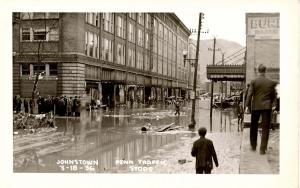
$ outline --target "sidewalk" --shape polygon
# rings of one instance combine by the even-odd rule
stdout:
[[[259,154],[259,150],[261,139],[261,132],[259,128],[257,151],[252,151],[250,145],[250,128],[244,128],[243,132],[241,148],[240,164],[239,173],[242,174],[279,174],[279,129],[274,130],[270,130],[269,140],[268,145],[267,151],[265,155],[261,155]]]

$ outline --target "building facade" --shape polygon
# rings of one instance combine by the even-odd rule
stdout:
[[[271,79],[279,82],[280,77],[279,73],[280,63],[280,17],[279,13],[246,13],[246,43],[247,47],[246,62],[246,83],[249,83],[252,79],[256,77],[257,73],[257,65],[263,64],[267,67],[267,71],[266,75]]]
[[[125,103],[130,100],[138,100],[146,102],[150,99],[161,100],[168,96],[185,96],[189,77],[189,68],[183,64],[183,50],[188,50],[188,38],[191,33],[175,14],[171,13],[34,13],[23,13],[13,13],[14,20],[13,25],[13,94],[23,97],[31,96],[35,74],[41,74],[37,89],[39,95],[89,96],[94,99],[100,99],[103,103],[111,106]]]

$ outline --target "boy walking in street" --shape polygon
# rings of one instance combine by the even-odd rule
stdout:
[[[211,170],[213,169],[213,165],[212,160],[213,159],[216,166],[217,167],[219,166],[217,156],[214,147],[213,142],[210,140],[205,138],[205,137],[207,130],[205,127],[203,127],[198,130],[198,133],[200,137],[200,138],[194,142],[192,149],[191,154],[193,157],[196,157],[196,174],[203,174],[203,172],[206,174],[211,174]]]

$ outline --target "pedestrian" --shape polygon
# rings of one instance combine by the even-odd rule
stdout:
[[[100,109],[101,103],[102,102],[98,99],[97,98],[96,103],[97,109]]]
[[[63,96],[59,99],[58,104],[57,112],[60,116],[64,116],[65,114],[65,99],[64,101]]]
[[[207,174],[211,174],[211,170],[213,169],[213,164],[212,160],[213,158],[216,167],[218,167],[219,166],[216,152],[215,151],[213,143],[210,139],[205,138],[205,137],[207,130],[205,127],[201,127],[198,131],[200,138],[193,143],[191,154],[194,157],[196,157],[196,164],[195,166],[196,170],[196,174],[203,174],[203,173]]]
[[[53,106],[52,108],[53,105],[53,102],[51,97],[50,96],[49,94],[45,102],[46,109],[46,113],[49,113],[54,110],[52,110]]]
[[[175,102],[175,112],[176,110],[175,115],[181,116],[180,115],[180,103],[177,99]]]
[[[74,99],[72,101],[72,114],[75,115],[76,107],[77,99],[75,96]]]
[[[17,96],[14,96],[13,101],[13,111],[16,112],[17,102]]]
[[[131,95],[130,100],[130,107],[133,108],[134,100],[134,99]]]
[[[24,112],[27,113],[28,113],[28,104],[29,106],[28,101],[25,97],[23,101],[24,108]]]
[[[16,113],[19,113],[21,111],[22,101],[19,95],[17,95],[16,102]]]
[[[242,131],[242,124],[244,116],[244,109],[242,103],[239,99],[236,99],[236,108],[235,106],[236,110],[236,114],[238,119],[238,126],[237,124],[238,128],[238,132],[239,130],[240,126]]]
[[[38,108],[38,114],[41,114],[42,108],[41,96],[38,96],[38,98],[36,102],[37,102]]]
[[[29,102],[30,110],[30,114],[33,114],[34,109],[35,105],[35,103],[34,99],[31,98]]]
[[[67,116],[72,116],[73,115],[72,111],[73,105],[73,101],[71,96],[67,101]]]
[[[80,117],[81,105],[81,101],[79,96],[78,99],[76,95],[75,97],[75,106],[76,104],[75,109],[75,115],[76,117]]]
[[[66,115],[68,115],[67,112],[67,110],[68,100],[66,96],[63,97],[64,103],[64,107],[63,108],[65,116]]]
[[[257,142],[258,126],[258,122],[261,115],[262,117],[262,135],[260,149],[260,154],[265,154],[267,148],[269,136],[269,132],[271,121],[271,117],[272,109],[275,108],[276,103],[275,96],[276,98],[275,90],[276,82],[270,80],[265,77],[266,70],[266,66],[261,63],[258,67],[258,77],[251,81],[246,101],[246,106],[245,113],[249,111],[249,107],[251,104],[251,119],[250,136],[250,140],[251,148],[254,152],[256,150]]]
[[[57,96],[54,98],[53,98],[52,102],[53,100],[53,109],[54,115],[60,114],[59,113],[59,97]]]
[[[247,86],[244,93],[244,104],[246,101],[247,97],[250,85],[251,84],[247,84]],[[250,112],[251,110],[251,105],[249,108]]]
[[[45,99],[42,95],[41,99],[40,103],[41,101],[41,113],[45,113],[46,110]]]

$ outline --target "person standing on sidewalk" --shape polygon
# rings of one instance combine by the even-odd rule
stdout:
[[[257,142],[258,126],[258,122],[261,114],[262,118],[262,135],[260,149],[260,154],[265,154],[267,148],[269,136],[269,130],[271,122],[271,115],[276,96],[275,91],[276,82],[270,80],[265,77],[266,70],[266,66],[261,63],[258,67],[258,77],[251,81],[249,90],[247,95],[245,112],[249,112],[249,108],[251,104],[251,118],[250,137],[250,141],[253,152],[256,150]]]
[[[211,174],[211,170],[213,169],[212,157],[217,168],[219,166],[217,156],[214,147],[213,142],[210,140],[205,138],[205,137],[207,130],[205,127],[203,127],[198,130],[198,133],[200,137],[200,138],[194,142],[192,149],[191,154],[193,157],[196,157],[196,167],[195,165],[196,170],[196,174],[203,174],[203,172],[206,174]]]

